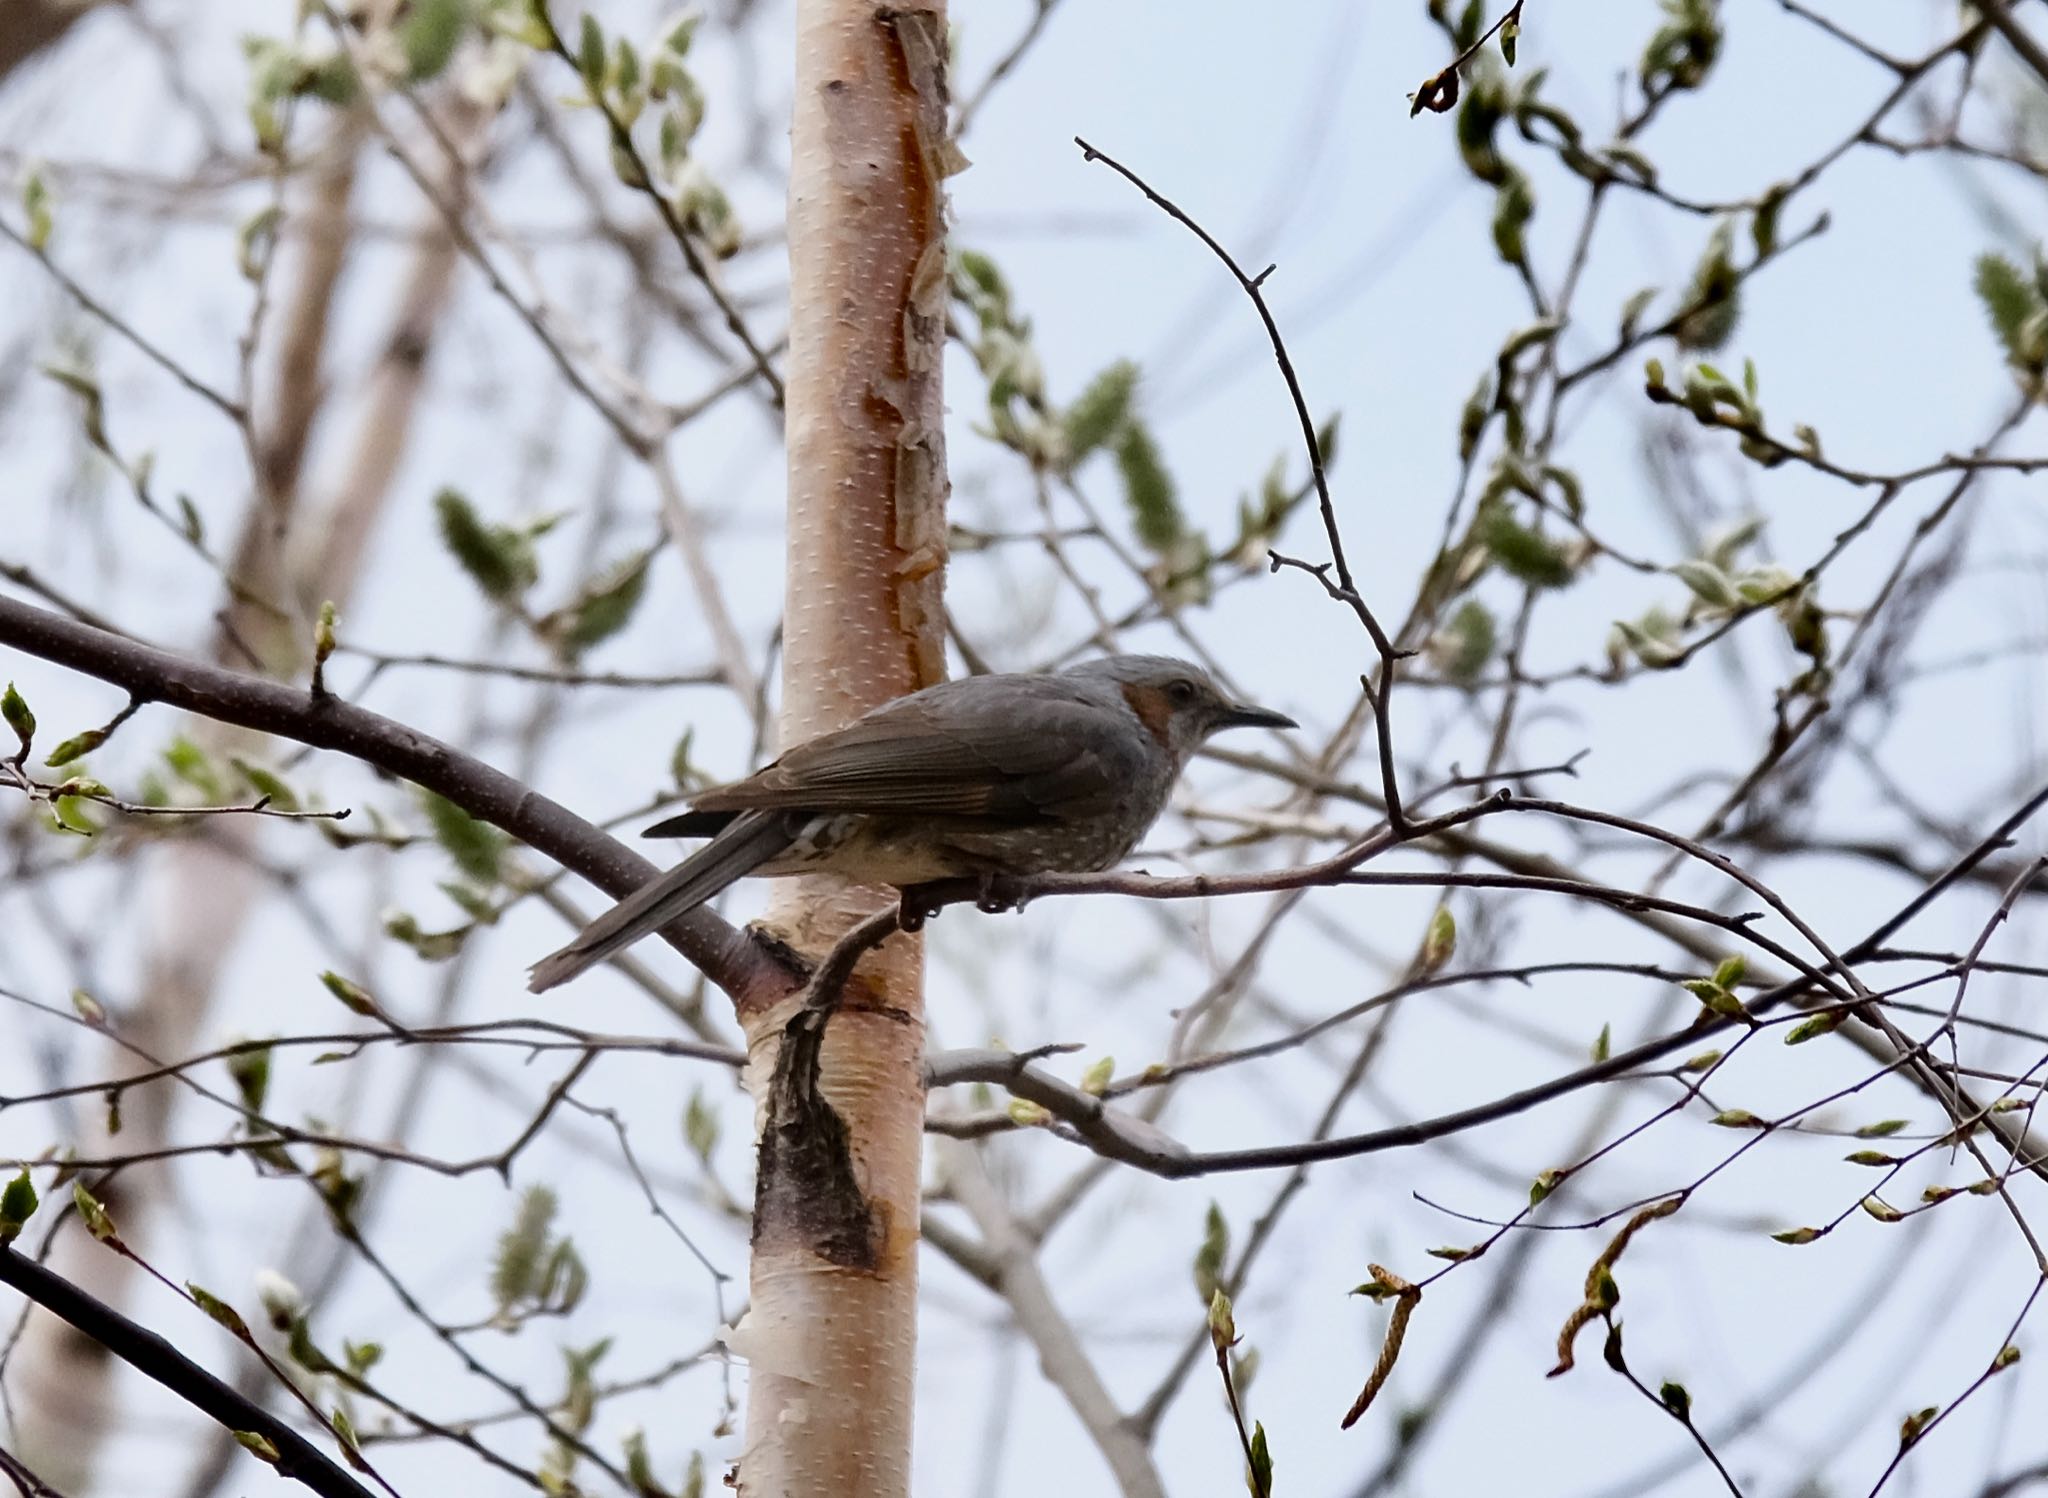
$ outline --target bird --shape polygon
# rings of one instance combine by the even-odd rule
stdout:
[[[1239,727],[1295,728],[1282,713],[1236,701],[1200,666],[1166,656],[1119,653],[1052,672],[993,673],[954,679],[890,700],[843,728],[813,738],[748,777],[699,793],[688,812],[645,829],[648,837],[710,837],[706,845],[624,899],[530,969],[530,991],[552,989],[707,902],[742,877],[829,873],[862,884],[907,888],[949,878],[996,880],[1105,870],[1120,862],[1163,812],[1173,785],[1196,749],[1215,732]]]

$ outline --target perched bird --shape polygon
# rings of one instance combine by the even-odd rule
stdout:
[[[1164,810],[1172,786],[1197,746],[1221,728],[1298,726],[1281,713],[1235,702],[1200,667],[1168,657],[1120,654],[1053,673],[992,674],[953,680],[889,701],[847,727],[802,744],[748,778],[698,794],[691,811],[647,829],[646,836],[710,836],[708,844],[592,922],[575,939],[531,968],[531,991],[554,987],[711,899],[741,877],[829,873],[862,883],[905,887],[957,877],[999,878],[1105,870],[1125,856]]]

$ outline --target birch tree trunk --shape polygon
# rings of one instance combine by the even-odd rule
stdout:
[[[788,542],[782,742],[799,743],[942,676],[945,477],[940,373],[946,300],[942,182],[954,159],[946,137],[944,13],[939,1],[798,0],[789,223],[792,313],[787,376]],[[898,933],[861,963],[825,1033],[817,1092],[827,1109],[780,1117],[768,1084],[794,999],[742,1007],[761,1134],[749,1314],[733,1341],[751,1365],[745,1445],[737,1482],[746,1498],[902,1498],[909,1485],[923,1087],[922,944]],[[767,924],[813,961],[891,894],[809,879],[781,882]]]

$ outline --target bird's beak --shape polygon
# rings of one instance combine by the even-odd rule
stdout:
[[[1258,727],[1280,729],[1293,729],[1299,726],[1293,719],[1279,712],[1247,704],[1233,704],[1220,715],[1216,724],[1217,728]]]

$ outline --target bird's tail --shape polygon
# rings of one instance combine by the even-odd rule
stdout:
[[[675,867],[647,883],[589,924],[570,943],[531,966],[529,991],[541,992],[561,984],[704,903],[787,848],[794,839],[788,818],[781,811],[750,811],[735,818],[717,837]]]

